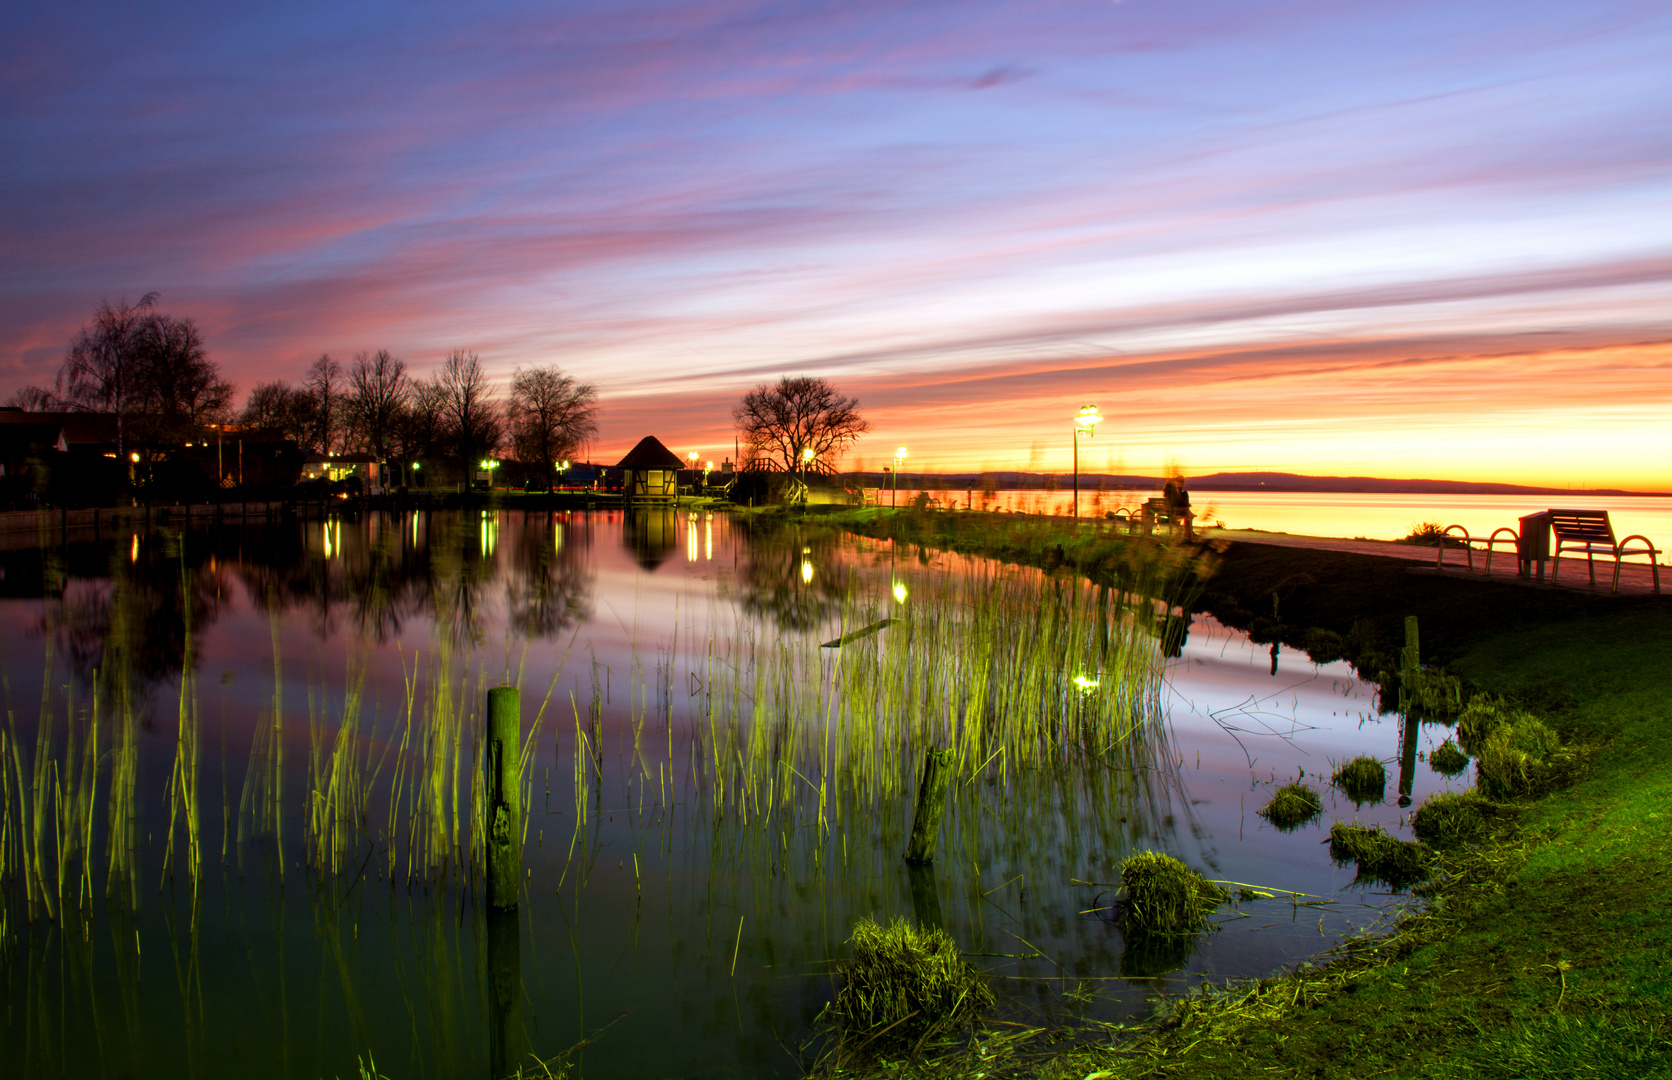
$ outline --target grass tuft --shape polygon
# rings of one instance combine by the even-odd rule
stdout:
[[[1436,772],[1448,777],[1455,777],[1466,769],[1470,761],[1469,756],[1462,751],[1455,742],[1448,738],[1428,756],[1430,767]]]
[[[1278,790],[1267,805],[1257,812],[1280,830],[1288,832],[1312,821],[1321,813],[1322,807],[1318,793],[1309,786],[1297,781]]]
[[[963,959],[951,937],[941,928],[920,926],[898,918],[885,927],[865,917],[855,923],[851,943],[854,957],[841,967],[842,985],[825,1015],[845,1040],[862,1039],[873,1051],[884,1051],[923,1041],[936,1030],[967,1024],[995,1002],[985,974]]]
[[[1429,876],[1431,853],[1425,844],[1402,841],[1385,832],[1378,826],[1369,828],[1337,821],[1330,827],[1330,856],[1339,864],[1357,862],[1359,881],[1383,883],[1398,888],[1422,881]]]
[[[1550,727],[1529,714],[1521,713],[1491,729],[1477,750],[1477,788],[1490,799],[1508,799],[1538,795],[1561,785],[1577,768],[1577,756],[1572,749],[1563,747],[1560,738]]]
[[[1367,756],[1362,756],[1351,760],[1336,770],[1332,779],[1334,784],[1358,805],[1381,802],[1386,782],[1386,771],[1381,761]]]
[[[1449,849],[1483,840],[1487,837],[1493,820],[1515,816],[1513,808],[1494,803],[1474,791],[1437,794],[1426,800],[1412,818],[1413,829],[1418,839],[1439,849]]]
[[[1152,851],[1144,851],[1130,857],[1121,864],[1121,876],[1126,895],[1122,913],[1122,926],[1125,933],[1158,936],[1187,936],[1195,934],[1205,927],[1214,907],[1230,898],[1228,894],[1172,856]]]

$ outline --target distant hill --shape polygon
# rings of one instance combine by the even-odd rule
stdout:
[[[1311,476],[1280,472],[1222,472],[1187,478],[1187,486],[1194,491],[1261,491],[1303,493],[1338,493],[1578,496],[1668,496],[1667,492],[1640,492],[1603,488],[1584,489],[1428,479],[1392,479],[1372,477]],[[991,477],[1000,487],[1010,489],[1042,489],[1052,474],[1005,471],[985,473],[918,474],[902,472],[902,486],[957,489],[978,486],[982,477]],[[1160,490],[1165,478],[1153,476],[1081,473],[1080,490]],[[1054,475],[1058,489],[1068,489],[1072,483],[1070,475]],[[866,483],[877,482],[878,474],[867,474]]]

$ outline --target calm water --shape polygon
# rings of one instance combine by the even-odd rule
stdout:
[[[997,979],[1006,1013],[1024,1019],[1070,1012],[1064,993],[1086,983],[1098,996],[1086,1012],[1106,1019],[1141,1012],[1153,996],[1209,978],[1266,973],[1309,957],[1407,901],[1332,865],[1319,841],[1336,816],[1405,829],[1393,797],[1401,727],[1347,667],[1261,646],[1202,617],[1172,659],[1138,626],[1131,649],[1145,672],[1137,733],[1118,748],[1059,756],[1048,769],[994,764],[953,791],[933,874],[914,879],[902,864],[917,757],[880,750],[818,773],[822,753],[864,740],[826,721],[819,746],[796,759],[785,709],[836,710],[829,689],[863,646],[815,647],[882,612],[905,621],[870,636],[880,655],[943,586],[983,567],[816,531],[751,532],[723,515],[667,514],[452,514],[131,537],[51,551],[0,553],[0,623],[14,775],[29,779],[45,697],[59,792],[77,776],[64,732],[86,739],[95,687],[103,696],[92,835],[91,916],[30,917],[17,880],[7,885],[0,1074],[15,1076],[182,1076],[223,1073],[300,1078],[347,1076],[367,1051],[390,1077],[481,1075],[597,1037],[580,1056],[586,1077],[793,1076],[856,917],[934,917]],[[455,856],[468,862],[473,736],[486,686],[519,683],[531,739],[523,904],[509,921],[485,918],[480,889],[455,864],[413,875],[411,833],[455,824]],[[1226,909],[1195,951],[1171,957],[1127,955],[1119,930],[1098,915],[1125,855],[1145,847],[1169,850],[1212,877],[1314,894],[1318,907],[1265,899]],[[1388,802],[1357,809],[1326,788],[1321,822],[1284,836],[1255,816],[1273,787],[1363,753],[1389,761]],[[107,902],[111,791],[124,744],[106,676],[120,666],[133,707],[132,896]],[[368,795],[352,830],[310,831],[309,790],[345,774]],[[425,715],[451,710],[459,722],[436,787],[412,786]],[[182,783],[193,792],[201,877],[189,876]],[[1458,786],[1414,762],[1414,798]],[[1062,588],[1021,573],[1014,587],[1062,599]],[[1432,750],[1446,730],[1423,727],[1417,745]],[[405,802],[391,814],[387,793],[404,782]],[[27,845],[12,810],[7,842]],[[332,774],[348,747],[360,764]]]
[[[1518,517],[1555,507],[1608,510],[1617,540],[1633,534],[1647,535],[1660,548],[1672,547],[1672,498],[1661,496],[1506,496],[1193,491],[1191,500],[1199,522],[1222,522],[1224,527],[1314,536],[1398,540],[1423,523],[1462,524],[1471,535],[1485,536],[1501,526],[1519,530]],[[994,509],[1058,515],[1071,513],[1072,492],[998,491],[989,504]],[[1158,491],[1100,491],[1086,489],[1080,495],[1081,516],[1096,516],[1119,507],[1137,508],[1147,499],[1162,494]],[[980,491],[929,491],[940,505],[983,505]],[[897,499],[904,506],[918,493],[901,491]],[[892,494],[884,490],[879,499],[886,506]]]

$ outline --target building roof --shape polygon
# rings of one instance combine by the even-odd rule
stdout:
[[[678,470],[684,468],[685,464],[654,436],[646,436],[614,467],[622,469],[638,471],[653,470]]]
[[[114,414],[90,412],[34,412],[6,409],[0,411],[0,426],[53,424],[61,426],[65,443],[71,445],[88,445],[114,444],[116,440],[116,419]]]
[[[55,422],[40,422],[24,423],[12,422],[0,427],[0,452],[9,455],[49,449],[62,452],[67,450],[63,426]],[[41,414],[25,414],[37,416]]]

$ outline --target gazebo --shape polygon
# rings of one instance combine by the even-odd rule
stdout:
[[[685,464],[654,436],[646,436],[616,465],[623,473],[623,495],[628,500],[674,500],[677,495],[678,472]]]

